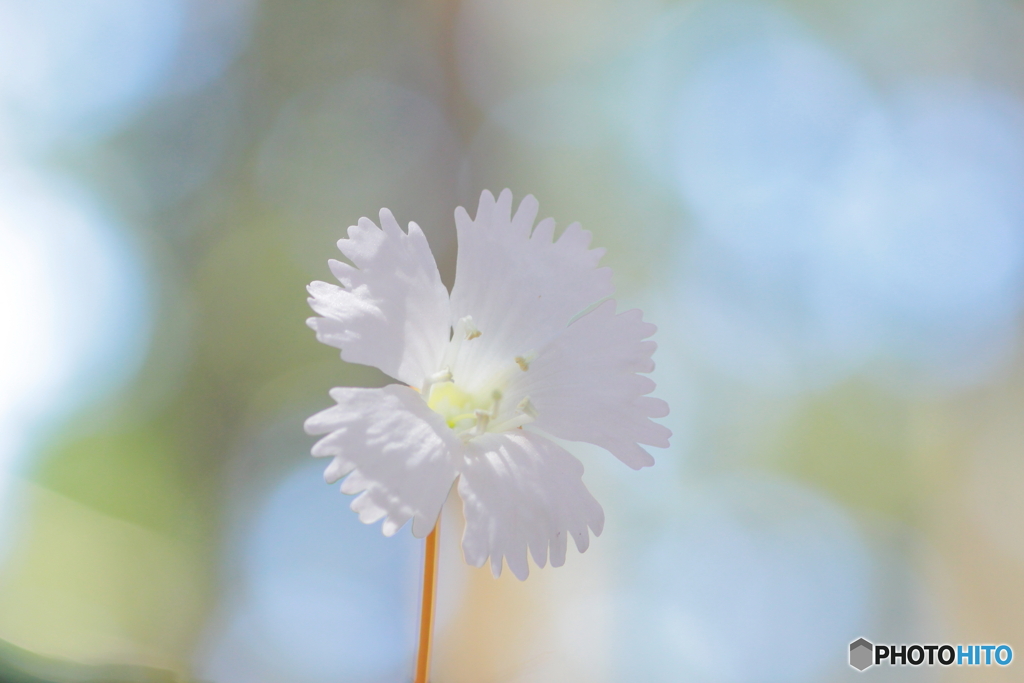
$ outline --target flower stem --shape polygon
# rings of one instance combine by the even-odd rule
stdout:
[[[433,639],[433,627],[435,607],[439,540],[439,533],[441,522],[440,515],[434,528],[425,539],[424,563],[418,647],[414,683],[428,683],[431,654]]]

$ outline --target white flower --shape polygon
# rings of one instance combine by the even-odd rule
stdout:
[[[359,495],[351,505],[365,524],[383,519],[383,534],[392,535],[411,518],[415,537],[428,535],[455,480],[463,502],[466,525],[462,543],[466,561],[480,567],[490,557],[493,574],[500,575],[503,556],[518,579],[528,575],[527,547],[538,566],[564,564],[568,533],[581,553],[589,546],[588,526],[598,536],[603,528],[604,512],[582,482],[583,464],[542,434],[600,445],[635,470],[655,462],[639,444],[667,447],[670,431],[648,418],[666,416],[668,408],[664,401],[647,396],[656,386],[648,377],[656,344],[646,339],[656,331],[636,309],[616,315],[611,270],[596,266],[604,250],[589,250],[590,234],[574,223],[553,243],[554,221],[546,218],[534,227],[539,203],[528,195],[511,217],[512,194],[507,189],[496,199],[485,190],[474,221],[461,206],[455,213],[459,249],[455,283],[449,297],[422,231],[414,222],[405,234],[387,208],[380,211],[381,229],[365,217],[337,245],[354,266],[331,260],[328,265],[343,287],[313,281],[308,302],[319,316],[308,320],[321,342],[340,348],[344,361],[375,366],[401,383],[379,388],[334,388],[329,394],[338,404],[307,419],[306,433],[324,436],[312,447],[313,456],[333,457],[324,474],[329,484],[343,478],[342,493]]]

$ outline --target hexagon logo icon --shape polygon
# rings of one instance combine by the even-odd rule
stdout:
[[[862,637],[850,643],[849,658],[849,665],[862,672],[873,664],[873,644]]]

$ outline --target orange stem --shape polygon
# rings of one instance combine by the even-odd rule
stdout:
[[[440,520],[440,515],[434,528],[425,539],[424,563],[422,597],[420,616],[419,638],[414,683],[429,683],[429,673],[433,636],[433,627],[436,597],[436,591]]]

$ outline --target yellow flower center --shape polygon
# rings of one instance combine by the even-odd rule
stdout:
[[[482,397],[468,393],[457,386],[454,382],[444,381],[433,385],[430,389],[428,407],[444,417],[449,427],[455,429],[461,425],[465,427],[474,425],[478,419],[476,412],[481,411],[489,412],[494,405],[495,397],[491,396]]]
[[[425,377],[420,391],[429,408],[443,417],[449,426],[464,442],[488,432],[501,432],[522,427],[536,419],[537,415],[529,397],[522,397],[514,411],[501,412],[504,390],[512,374],[528,371],[531,358],[517,355],[504,371],[496,373],[489,382],[492,389],[478,393],[470,393],[456,385],[451,370],[452,365],[457,360],[462,343],[471,342],[484,334],[476,327],[471,316],[465,316],[458,321],[454,328],[451,342],[446,350],[441,369]]]

